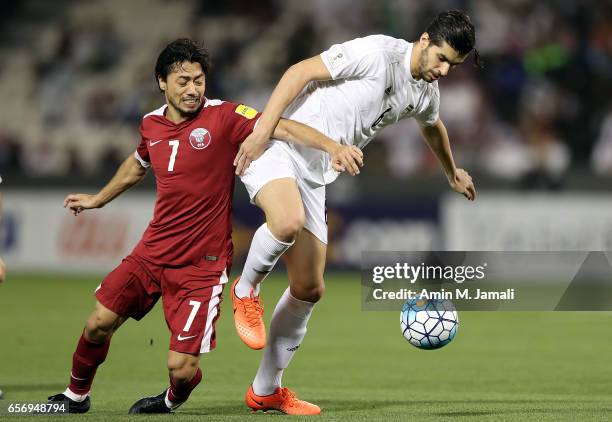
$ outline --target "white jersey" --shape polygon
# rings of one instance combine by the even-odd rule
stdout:
[[[439,92],[437,82],[415,81],[410,72],[410,60],[413,44],[403,40],[381,35],[373,35],[334,45],[320,56],[333,78],[329,81],[314,81],[308,84],[302,92],[288,108],[285,117],[310,125],[331,138],[346,145],[355,145],[362,149],[387,126],[407,117],[415,118],[422,125],[432,125],[437,121],[439,113]],[[292,144],[281,143],[309,174],[303,176],[314,184],[322,185],[331,183],[339,175],[332,168],[328,154],[321,151]]]

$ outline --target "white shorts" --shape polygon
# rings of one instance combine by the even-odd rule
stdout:
[[[249,167],[241,178],[249,194],[252,204],[255,197],[261,188],[271,181],[283,178],[291,178],[295,179],[300,192],[305,213],[305,222],[304,227],[322,242],[327,245],[327,223],[325,201],[325,185],[321,186],[308,182],[307,178],[308,170],[291,156],[290,152],[281,145],[279,141],[275,141],[260,158],[251,163]]]

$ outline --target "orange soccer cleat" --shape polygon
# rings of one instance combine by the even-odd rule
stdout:
[[[235,327],[239,337],[249,348],[257,350],[265,348],[266,338],[265,326],[263,320],[263,306],[260,301],[259,296],[255,296],[251,293],[250,297],[240,298],[235,295],[235,287],[241,277],[238,277],[231,286],[231,294],[233,305]]]
[[[290,415],[316,415],[321,413],[320,407],[314,404],[301,400],[296,397],[295,393],[287,388],[277,388],[273,394],[265,396],[259,396],[255,394],[251,385],[248,390],[246,396],[246,404],[255,412],[259,410],[265,411],[270,410],[277,410]]]

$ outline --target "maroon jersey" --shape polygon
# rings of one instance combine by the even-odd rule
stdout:
[[[144,116],[140,129],[141,139],[135,154],[143,166],[153,168],[156,177],[157,195],[153,217],[141,240],[134,250],[135,254],[156,264],[170,266],[196,265],[218,272],[230,265],[233,249],[231,234],[232,199],[235,179],[234,175],[233,160],[238,150],[238,146],[252,131],[259,116],[253,109],[234,103],[207,99],[197,117],[175,124],[164,116],[166,105]]]

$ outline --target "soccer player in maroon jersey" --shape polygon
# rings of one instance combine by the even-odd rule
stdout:
[[[95,195],[69,194],[63,203],[76,215],[86,209],[100,208],[143,179],[149,166],[155,171],[157,193],[154,215],[142,238],[131,253],[107,276],[96,290],[96,308],[88,319],[73,356],[70,384],[65,392],[49,397],[50,402],[68,401],[70,413],[86,413],[90,406],[89,392],[98,366],[103,363],[107,355],[112,335],[128,317],[139,320],[149,312],[161,296],[168,328],[171,332],[168,360],[170,387],[157,396],[141,399],[132,406],[129,413],[168,413],[186,401],[203,376],[199,366],[200,355],[215,348],[215,323],[218,318],[222,291],[231,267],[233,246],[231,240],[231,206],[234,184],[233,161],[239,145],[252,131],[260,114],[245,105],[208,99],[204,95],[209,62],[207,52],[189,39],[179,39],[168,45],[158,57],[155,74],[166,101],[164,106],[144,116],[140,129],[141,139],[135,152],[125,160],[109,183]],[[361,152],[355,148],[341,146],[310,127],[292,121],[282,120],[275,131],[275,137],[328,151],[338,169],[345,169],[354,175],[358,165],[363,165]]]

